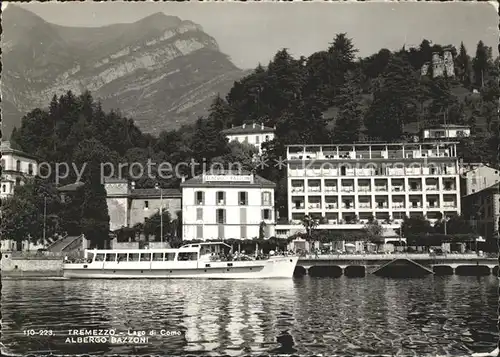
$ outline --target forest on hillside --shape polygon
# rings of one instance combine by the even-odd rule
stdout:
[[[11,139],[12,145],[49,163],[88,163],[91,168],[85,177],[87,190],[70,221],[78,221],[78,215],[88,215],[91,223],[106,221],[104,191],[96,175],[99,162],[124,163],[170,162],[173,166],[181,162],[242,162],[243,166],[278,184],[275,205],[282,217],[286,216],[286,171],[273,167],[254,167],[252,160],[254,149],[248,145],[228,142],[220,131],[231,126],[254,122],[276,127],[276,138],[264,144],[266,159],[271,161],[285,155],[285,147],[290,144],[343,143],[371,140],[391,142],[410,140],[421,127],[438,124],[466,124],[471,126],[473,135],[460,143],[460,157],[467,162],[483,162],[498,166],[499,129],[498,106],[500,91],[498,83],[499,59],[492,56],[492,49],[479,42],[472,56],[462,44],[458,50],[451,46],[434,45],[425,39],[418,48],[402,48],[398,51],[383,49],[369,57],[359,58],[354,44],[347,34],[337,34],[328,48],[307,57],[293,58],[286,49],[279,50],[266,67],[260,65],[250,74],[234,84],[227,96],[214,98],[209,115],[177,130],[160,132],[157,137],[142,133],[131,118],[126,118],[117,111],[105,112],[88,91],[78,96],[70,92],[58,98],[54,96],[47,109],[37,108],[23,117],[21,127],[14,130]],[[421,67],[432,60],[433,53],[442,53],[446,49],[452,52],[455,75],[435,77],[432,72],[422,76]],[[162,187],[178,187],[180,177],[156,180],[145,176],[137,181],[137,187],[152,188],[158,180]],[[76,176],[71,171],[64,183],[75,182]],[[99,235],[104,235],[107,227],[104,222],[101,226]],[[51,212],[60,218],[61,212]],[[54,182],[53,177],[46,182]]]

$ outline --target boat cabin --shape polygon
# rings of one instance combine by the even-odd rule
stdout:
[[[99,262],[103,261],[108,262],[148,262],[171,261],[208,261],[212,259],[216,256],[224,256],[231,253],[232,247],[222,242],[210,242],[208,243],[198,243],[185,245],[177,249],[142,249],[138,250],[132,249],[104,250],[85,250],[85,258],[87,262]]]

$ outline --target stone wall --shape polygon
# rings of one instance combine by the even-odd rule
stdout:
[[[2,253],[1,266],[1,271],[2,277],[61,277],[63,274],[63,258],[47,257],[14,257],[9,253]]]

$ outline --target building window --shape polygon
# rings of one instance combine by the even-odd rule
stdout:
[[[247,205],[248,203],[248,193],[243,191],[242,191],[240,192],[239,193],[239,205]]]
[[[197,208],[196,211],[196,220],[203,220],[203,208]]]
[[[472,178],[472,185],[476,185],[477,184],[477,180],[475,176],[473,177]]]
[[[260,138],[257,134],[256,139],[256,144],[260,144]]]
[[[149,201],[144,201],[144,209],[148,209],[149,207]]]
[[[346,168],[347,167],[343,166],[339,169],[342,169],[340,170],[341,172],[341,176],[345,176],[346,174]]]
[[[17,160],[16,163],[16,169],[17,171],[21,171],[21,164],[20,160]]]
[[[196,228],[196,238],[199,239],[203,239],[203,226],[201,225],[197,225]]]
[[[267,135],[266,134],[265,139],[266,142],[269,141],[269,135]]]
[[[225,205],[225,192],[221,191],[218,191],[216,194],[217,205]]]
[[[28,168],[28,173],[29,175],[33,175],[33,164],[31,163],[29,163]]]
[[[198,192],[195,192],[195,205],[203,205],[204,203],[204,192],[200,191],[196,191]]]
[[[265,220],[269,220],[273,219],[271,217],[271,210],[269,209],[263,209],[262,212],[262,219]]]
[[[224,224],[225,222],[225,209],[217,209],[216,212],[216,222],[219,224]]]
[[[263,206],[267,206],[271,205],[271,193],[269,192],[263,192],[262,195],[262,204]]]
[[[1,165],[4,170],[6,168],[5,161],[3,158],[1,161]]]
[[[17,177],[16,180],[16,186],[19,186],[21,183],[21,178]]]

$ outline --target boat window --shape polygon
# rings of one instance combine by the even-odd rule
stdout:
[[[163,261],[163,253],[153,253],[153,261]]]
[[[118,253],[117,256],[117,261],[119,262],[123,261],[127,261],[127,253]]]
[[[95,262],[96,261],[104,261],[104,255],[106,254],[100,253],[96,254]]]
[[[87,253],[87,261],[93,261],[94,257],[94,253],[89,253],[91,252]]]
[[[197,252],[180,252],[179,255],[178,260],[181,261],[195,261],[198,259],[197,254]]]
[[[129,261],[139,261],[139,253],[129,253],[128,260]]]
[[[141,261],[151,261],[151,253],[141,253],[140,260]]]
[[[104,260],[111,262],[116,261],[116,253],[108,253],[107,255],[106,253],[106,259]]]
[[[199,247],[199,245],[197,244],[193,244],[195,245],[190,245],[190,247]]]
[[[165,261],[174,261],[175,259],[175,253],[165,253]]]

